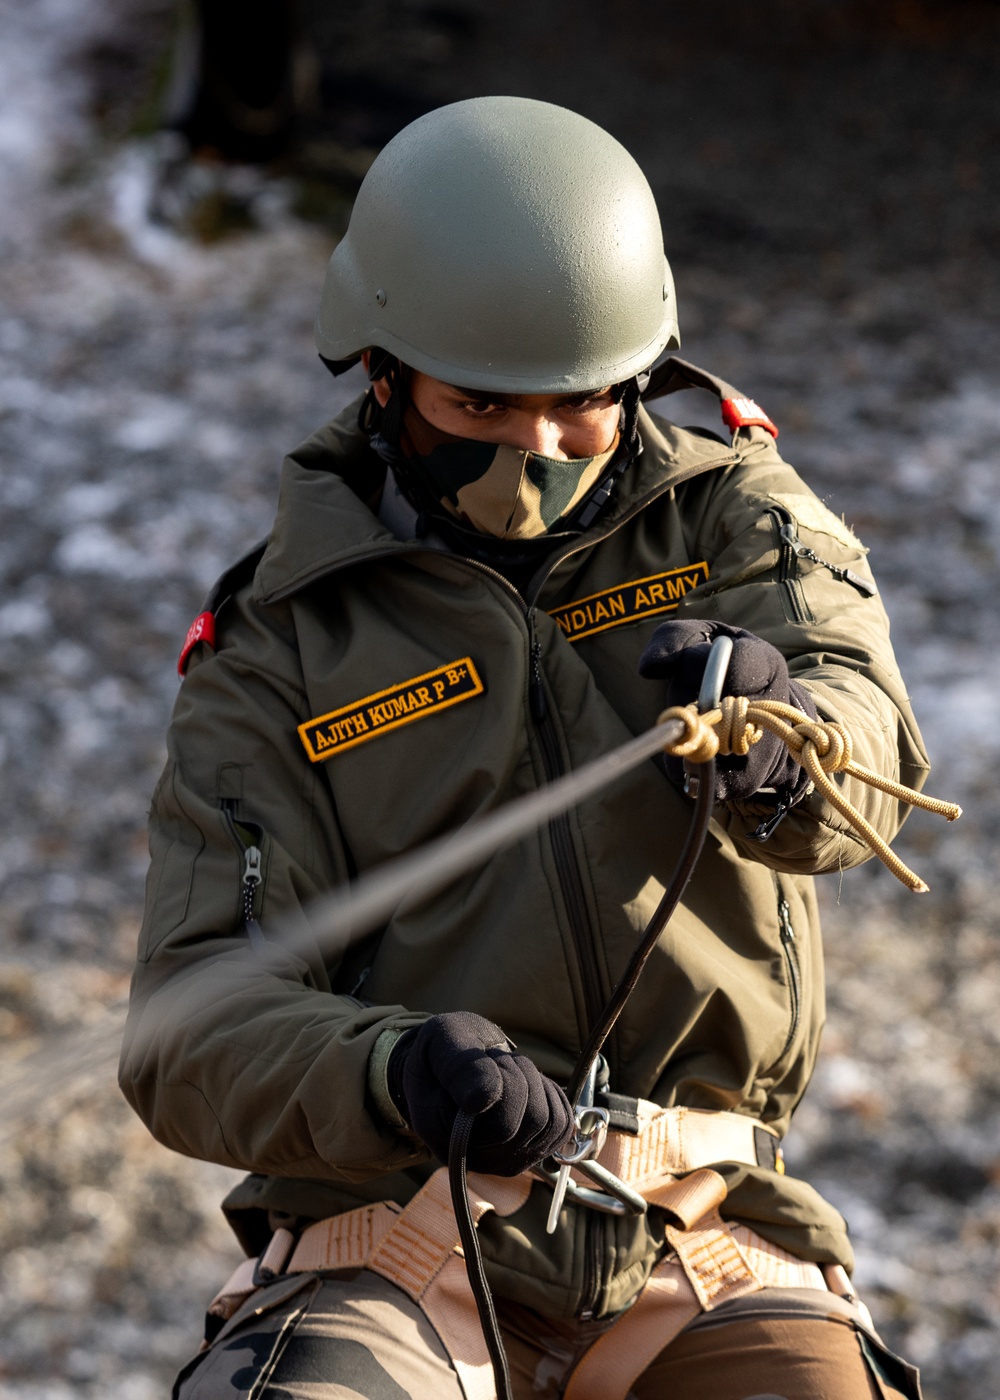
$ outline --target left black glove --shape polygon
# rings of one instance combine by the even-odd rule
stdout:
[[[387,1086],[394,1105],[440,1161],[447,1162],[451,1131],[459,1108],[478,1115],[467,1157],[469,1169],[502,1176],[514,1176],[537,1164],[568,1138],[574,1117],[564,1091],[538,1069],[531,1060],[513,1050],[501,1028],[470,1011],[439,1014],[403,1034],[393,1048],[387,1066]]]
[[[683,706],[696,700],[713,640],[721,634],[733,638],[734,646],[723,690],[725,695],[744,695],[751,700],[775,700],[796,706],[813,720],[819,715],[806,689],[790,679],[785,659],[774,646],[749,631],[716,621],[677,618],[659,625],[638,664],[642,677],[667,681],[666,706]],[[746,802],[763,789],[774,791],[776,802],[794,803],[808,785],[809,777],[778,738],[767,731],[745,756],[730,756],[717,758],[716,799],[721,802]],[[679,784],[683,782],[683,761],[667,757],[668,775]]]

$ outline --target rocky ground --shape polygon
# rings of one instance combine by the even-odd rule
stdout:
[[[687,355],[747,389],[781,425],[784,452],[868,543],[936,770],[931,786],[966,808],[959,828],[917,815],[899,845],[933,887],[918,900],[873,866],[824,885],[831,1019],[821,1066],[789,1141],[789,1160],[846,1212],[859,1254],[859,1280],[888,1339],[921,1364],[932,1400],[1000,1398],[1000,1053],[1000,906],[993,886],[1000,751],[1000,513],[996,492],[1000,405],[997,251],[997,52],[984,28],[967,49],[929,8],[903,7],[912,21],[845,35],[819,4],[821,43],[794,28],[708,45],[695,25],[673,30],[630,3],[577,5],[571,33],[553,3],[535,5],[516,35],[511,6],[368,7],[390,30],[379,87],[372,81],[372,31],[342,26],[323,39],[339,117],[315,124],[312,156],[273,172],[176,164],[170,142],[136,134],[170,27],[170,6],[149,0],[0,0],[0,501],[0,729],[4,801],[0,816],[0,1400],[153,1400],[197,1337],[199,1309],[238,1257],[215,1207],[232,1173],[178,1158],[155,1145],[117,1096],[110,1067],[142,895],[145,806],[161,762],[179,641],[217,571],[267,530],[281,453],[334,411],[356,387],[331,381],[313,355],[310,324],[324,264],[349,201],[349,179],[388,117],[470,91],[521,91],[576,106],[605,122],[639,155],[657,186],[677,275]],[[685,395],[680,421],[704,419],[711,406]],[[317,179],[323,141],[341,182]]]

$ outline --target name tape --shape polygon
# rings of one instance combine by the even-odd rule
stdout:
[[[464,657],[394,686],[375,693],[298,726],[298,732],[311,762],[320,762],[390,731],[483,693],[485,688],[471,658]]]
[[[619,585],[552,610],[550,614],[570,642],[576,642],[600,632],[635,621],[644,617],[675,610],[681,598],[709,578],[709,568],[705,560],[651,576]]]

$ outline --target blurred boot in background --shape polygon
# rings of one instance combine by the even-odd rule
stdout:
[[[207,242],[249,228],[266,227],[283,207],[340,235],[346,226],[352,198],[379,148],[403,127],[429,109],[454,98],[453,86],[479,25],[462,10],[443,12],[411,6],[407,0],[372,0],[353,8],[316,0],[178,0],[167,76],[152,124],[156,127],[148,209],[152,221]],[[454,0],[457,5],[476,5],[480,0]]]
[[[172,75],[166,99],[163,125],[184,135],[194,153],[205,152],[245,164],[267,163],[284,153],[293,138],[296,117],[295,70],[296,19],[293,0],[182,0]]]
[[[179,0],[170,72],[157,124],[184,137],[192,153],[244,164],[266,164],[290,154],[312,166],[318,143],[327,159],[332,149],[368,152],[367,163],[347,172],[358,183],[376,151],[412,120],[435,107],[491,84],[489,73],[479,74],[475,59],[491,54],[494,46],[486,41],[485,0],[451,0],[446,4],[416,4],[409,0],[368,0],[350,7],[320,0]],[[564,0],[546,0],[553,13],[564,13]],[[498,0],[499,10],[514,16],[509,0]]]

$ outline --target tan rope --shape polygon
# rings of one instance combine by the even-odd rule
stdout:
[[[880,860],[910,889],[921,894],[929,889],[923,880],[905,865],[832,780],[834,773],[844,773],[897,799],[956,821],[961,814],[960,806],[927,796],[853,762],[853,742],[848,731],[836,721],[812,721],[793,706],[776,701],[748,701],[745,696],[724,697],[717,708],[700,715],[694,705],[670,708],[659,716],[659,724],[669,719],[681,720],[686,727],[682,739],[665,747],[673,755],[700,764],[720,754],[744,756],[767,730],[781,739],[797,762],[805,768],[817,790],[839,811]]]

